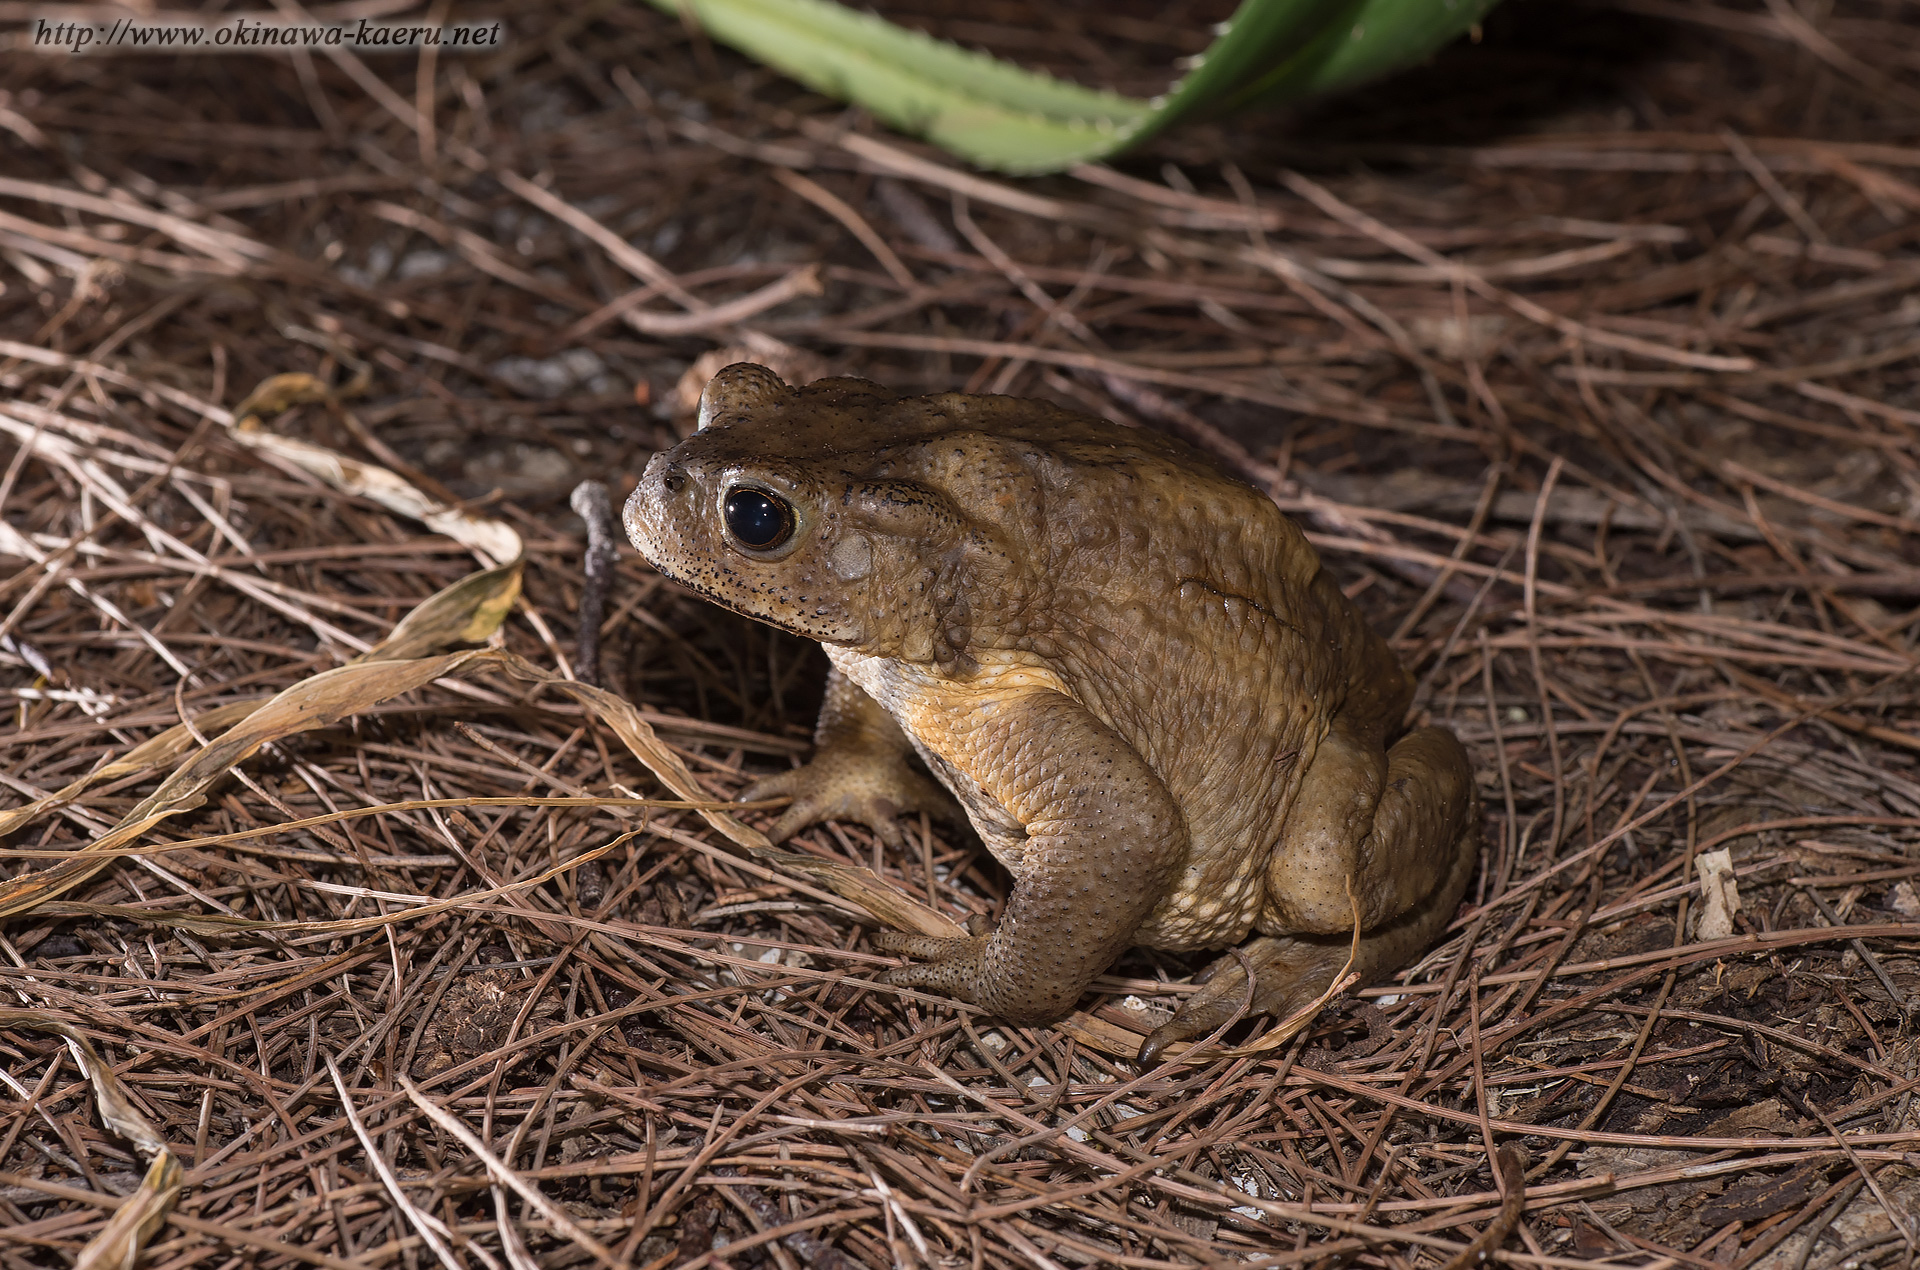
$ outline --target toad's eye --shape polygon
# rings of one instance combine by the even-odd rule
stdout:
[[[724,518],[728,532],[741,544],[751,549],[766,550],[779,546],[791,537],[795,526],[794,512],[790,504],[762,490],[748,487],[738,487],[728,492],[724,507]]]

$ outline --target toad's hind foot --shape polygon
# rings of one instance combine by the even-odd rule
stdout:
[[[910,765],[904,752],[882,747],[845,746],[822,749],[806,766],[755,781],[739,797],[744,802],[790,794],[793,800],[768,831],[769,840],[778,843],[811,825],[831,818],[867,825],[889,848],[904,848],[905,838],[897,817],[923,811],[946,820],[952,816],[952,802],[941,788]]]
[[[1378,980],[1433,944],[1449,925],[1478,858],[1477,806],[1469,802],[1470,814],[1463,816],[1450,867],[1436,890],[1423,903],[1394,920],[1362,934],[1356,950],[1351,934],[1261,936],[1214,962],[1196,978],[1202,990],[1187,999],[1173,1019],[1147,1036],[1136,1058],[1142,1068],[1154,1066],[1169,1043],[1205,1036],[1231,1019],[1248,997],[1247,973],[1241,959],[1251,968],[1254,982],[1246,1016],[1266,1015],[1282,1020],[1323,994],[1352,958],[1352,968],[1363,985]]]
[[[1138,1052],[1137,1063],[1143,1071],[1156,1065],[1168,1044],[1205,1036],[1232,1019],[1246,1002],[1244,1017],[1267,1015],[1281,1020],[1322,994],[1346,963],[1352,946],[1350,938],[1330,937],[1258,937],[1215,961],[1195,977],[1202,989],[1184,1002],[1173,1019],[1147,1035]],[[1247,970],[1253,971],[1252,994],[1249,1002]]]
[[[1007,1022],[1023,1026],[1052,1022],[1068,1014],[1093,974],[1082,965],[1070,966],[1064,975],[1058,973],[1060,963],[1043,958],[1006,921],[997,926],[978,916],[969,920],[965,937],[922,936],[889,931],[875,932],[870,938],[877,949],[920,959],[882,972],[877,980],[893,986],[927,988],[970,1003]],[[1026,968],[1037,962],[1041,971]]]
[[[1213,964],[1199,981],[1204,985],[1169,1022],[1149,1035],[1138,1052],[1141,1066],[1152,1066],[1171,1042],[1205,1035],[1226,1023],[1249,997],[1245,957],[1254,977],[1247,1013],[1285,1018],[1326,991],[1353,952],[1352,970],[1367,984],[1398,968],[1437,940],[1447,927],[1479,859],[1479,805],[1471,766],[1456,736],[1432,726],[1408,733],[1381,756],[1351,731],[1331,733],[1308,772],[1284,849],[1269,866],[1269,908],[1259,928],[1269,933]],[[1348,920],[1363,924],[1356,948]]]

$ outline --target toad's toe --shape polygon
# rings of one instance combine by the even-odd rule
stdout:
[[[1135,1060],[1143,1071],[1157,1065],[1169,1044],[1205,1036],[1237,1018],[1263,1015],[1284,1019],[1322,994],[1346,961],[1351,947],[1346,940],[1260,937],[1211,963],[1195,980],[1202,988],[1183,1003],[1174,1018],[1145,1037]],[[1254,976],[1250,993],[1247,970],[1250,965]]]
[[[832,818],[866,825],[889,847],[902,848],[906,841],[897,817],[923,811],[948,817],[952,807],[943,790],[911,767],[901,755],[889,751],[839,748],[823,750],[804,767],[758,779],[739,795],[744,802],[786,795],[794,799],[768,831],[770,841],[780,842],[811,825]]]
[[[918,958],[917,962],[886,970],[878,976],[880,982],[894,986],[930,988],[969,1002],[979,1002],[984,958],[992,936],[984,935],[950,938],[881,932],[871,936],[875,946],[884,950]]]

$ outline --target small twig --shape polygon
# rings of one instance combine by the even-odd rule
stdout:
[[[805,1264],[818,1270],[855,1270],[856,1263],[808,1230],[800,1229],[779,1237],[778,1243],[805,1259]],[[738,1198],[763,1225],[764,1230],[775,1230],[793,1223],[781,1214],[776,1204],[758,1187],[744,1186],[719,1188],[725,1194]],[[742,1177],[738,1169],[730,1166],[718,1166],[713,1171],[720,1177]]]
[[[601,1263],[610,1266],[616,1264],[612,1252],[583,1229],[536,1187],[511,1169],[454,1115],[428,1097],[405,1076],[399,1076],[398,1082],[409,1098],[431,1121],[458,1141],[477,1158],[495,1181],[514,1191],[551,1224],[554,1233],[567,1239]]]
[[[1915,1249],[1915,1238],[1901,1212],[1881,1187],[1878,1178],[1827,1114],[1786,1086],[1782,1086],[1782,1093],[1800,1110],[1818,1119],[1846,1155],[1879,1203],[1898,1237],[1908,1245],[1910,1265]]]
[[[338,1093],[347,1122],[364,1149],[367,1162],[371,1164],[389,1196],[437,1259],[450,1270],[460,1270],[460,1263],[443,1239],[446,1232],[444,1224],[412,1203],[401,1187],[399,1180],[361,1121],[345,1083],[331,1055],[325,1055],[324,1061]]]
[[[897,254],[861,215],[842,199],[807,177],[782,167],[771,168],[773,177],[796,194],[812,203],[841,223],[874,257],[903,290],[912,292],[920,285]]]
[[[1496,1155],[1496,1172],[1502,1191],[1501,1208],[1493,1220],[1467,1247],[1446,1262],[1441,1270],[1470,1270],[1491,1261],[1493,1254],[1518,1227],[1525,1205],[1524,1174],[1527,1162],[1525,1148],[1508,1142],[1500,1146]]]
[[[588,479],[575,486],[570,499],[571,508],[586,522],[588,543],[583,562],[584,580],[579,609],[575,664],[576,677],[583,682],[597,686],[600,682],[598,659],[600,628],[615,567],[614,529],[609,491],[603,482]]]
[[[1896,985],[1875,955],[1868,949],[1863,940],[1853,937],[1847,943],[1877,977],[1895,1005],[1904,1013],[1912,1011],[1913,1006]],[[1801,888],[1830,925],[1837,928],[1845,925],[1825,899],[1812,887],[1803,884]]]
[[[1798,198],[1785,188],[1740,136],[1732,128],[1724,128],[1721,134],[1736,159],[1780,210],[1799,227],[1811,242],[1824,245],[1830,241]]]

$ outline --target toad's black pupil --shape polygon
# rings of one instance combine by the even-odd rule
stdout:
[[[724,510],[727,527],[734,538],[750,548],[765,549],[779,545],[791,534],[793,526],[791,509],[788,505],[762,491],[748,488],[739,488],[728,493]]]

